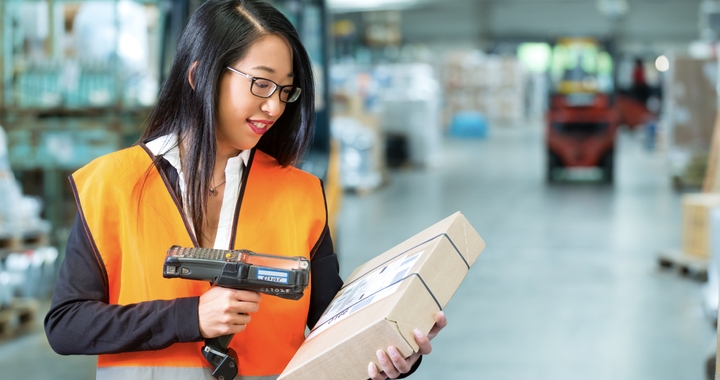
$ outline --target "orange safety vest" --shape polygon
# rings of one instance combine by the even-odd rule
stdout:
[[[80,212],[92,241],[95,255],[99,256],[107,272],[109,304],[126,305],[146,301],[200,296],[209,289],[209,284],[201,281],[163,278],[162,269],[167,250],[174,245],[193,247],[199,245],[164,173],[153,165],[153,154],[142,144],[113,153],[95,160],[72,175],[71,180]],[[310,257],[319,244],[327,224],[327,214],[321,182],[314,176],[292,167],[282,168],[274,158],[258,150],[253,150],[236,211],[236,229],[231,241],[233,248],[281,255]],[[230,345],[238,355],[239,379],[274,379],[281,373],[303,342],[311,290],[309,286],[302,299],[295,301],[263,295],[259,310],[244,331],[235,335]],[[210,379],[211,368],[201,353],[202,342],[174,344],[161,350],[100,355],[98,359],[98,378]]]

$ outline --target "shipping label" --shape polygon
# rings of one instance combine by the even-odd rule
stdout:
[[[399,288],[402,279],[408,275],[410,270],[424,251],[420,251],[401,259],[393,261],[382,268],[360,279],[347,287],[343,293],[331,303],[307,338],[310,339],[326,329],[330,326],[359,310],[392,294]]]

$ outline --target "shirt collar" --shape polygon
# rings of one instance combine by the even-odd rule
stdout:
[[[156,157],[161,155],[180,173],[180,159],[177,138],[176,134],[171,134],[159,137],[145,144],[147,147]]]
[[[173,134],[163,136],[159,137],[145,144],[151,152],[156,156],[162,155],[178,172],[181,172],[181,164],[177,139],[177,135]],[[233,157],[229,159],[225,169],[226,174],[229,173],[236,173],[243,167],[247,167],[249,162],[251,150],[247,149],[240,152],[238,156]]]
[[[249,149],[243,151],[237,156],[241,159],[244,166],[247,167],[249,162],[251,150]]]

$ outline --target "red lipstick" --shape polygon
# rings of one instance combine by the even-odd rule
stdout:
[[[254,133],[261,135],[268,131],[270,126],[274,123],[273,121],[265,120],[252,120],[248,119],[246,122],[247,124]],[[259,124],[263,126],[261,127],[260,127],[254,124]]]

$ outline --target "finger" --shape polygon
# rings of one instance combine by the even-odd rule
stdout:
[[[254,302],[235,302],[229,306],[228,311],[239,314],[256,313],[259,309],[259,304]]]
[[[445,313],[441,311],[436,314],[435,318],[436,322],[435,324],[428,334],[428,338],[431,340],[445,327],[447,326],[447,319],[444,314]]]
[[[233,294],[235,298],[239,301],[250,302],[256,302],[254,303],[260,302],[262,297],[259,292],[257,292],[246,290],[239,290],[233,289]]]
[[[248,323],[241,323],[244,321],[227,320],[229,321],[221,322],[212,325],[201,335],[206,338],[213,338],[219,336],[238,333],[244,331]]]
[[[436,321],[436,325],[440,326],[440,328],[444,328],[447,324],[447,319],[443,311],[439,311],[436,315],[435,317]]]
[[[385,352],[381,350],[377,350],[376,354],[378,358],[380,366],[383,372],[390,378],[396,378],[401,374],[398,370],[394,365],[391,360]]]
[[[373,380],[385,380],[387,376],[385,376],[379,372],[377,366],[372,362],[370,362],[368,366],[368,374],[370,379]]]
[[[249,323],[251,322],[252,318],[249,314],[239,314],[232,316],[226,326],[228,331],[223,335],[231,334],[235,334],[244,331]]]
[[[238,314],[233,317],[233,319],[231,323],[237,325],[246,325],[250,323],[252,319],[251,315],[245,314]]]
[[[425,355],[431,353],[432,349],[429,337],[424,334],[423,332],[416,328],[413,332],[415,337],[416,342],[417,342],[419,347],[418,351],[421,355]]]
[[[420,353],[414,353],[409,357],[406,359],[405,359],[407,363],[409,368],[412,368],[415,364],[422,354]]]
[[[411,367],[408,362],[394,346],[389,346],[387,352],[395,368],[402,374],[409,372]]]
[[[220,335],[237,334],[245,330],[247,326],[247,324],[239,324],[235,325],[232,325],[228,326],[228,332],[224,333]]]
[[[247,325],[251,320],[250,316],[246,314],[227,314],[220,316],[218,316],[216,324],[217,323],[221,325],[217,327],[226,326],[228,329],[233,328],[238,325]]]

